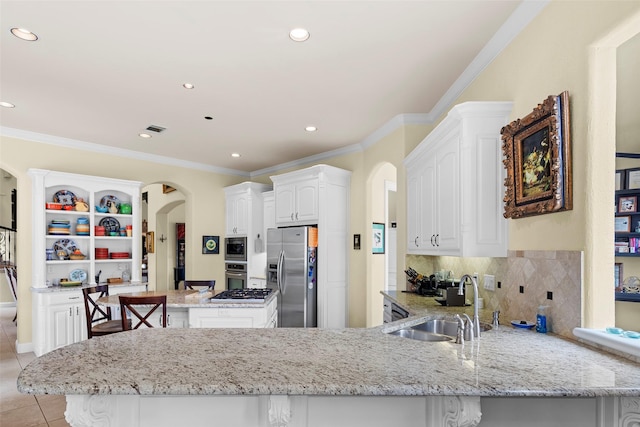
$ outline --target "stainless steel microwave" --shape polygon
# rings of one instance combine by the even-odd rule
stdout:
[[[225,240],[225,261],[247,261],[247,237],[226,237]]]

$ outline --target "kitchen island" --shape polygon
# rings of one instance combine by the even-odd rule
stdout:
[[[58,349],[31,362],[18,377],[18,389],[25,394],[67,394],[67,420],[71,425],[154,426],[173,425],[206,426],[386,426],[392,424],[415,426],[607,426],[631,426],[640,421],[640,364],[563,338],[505,326],[483,333],[480,339],[460,345],[453,342],[421,342],[387,333],[428,318],[444,316],[441,311],[425,309],[422,314],[379,327],[364,329],[151,329],[130,331],[96,338]],[[517,422],[499,417],[515,414]]]
[[[120,310],[119,296],[150,296],[167,295],[167,328],[254,328],[277,327],[277,290],[262,298],[248,298],[224,299],[215,299],[227,293],[223,290],[217,290],[202,292],[195,290],[170,290],[166,291],[146,291],[107,296],[99,299],[98,304]],[[159,315],[150,318],[155,327],[161,327],[161,319]],[[248,290],[248,292],[260,292],[260,290]]]

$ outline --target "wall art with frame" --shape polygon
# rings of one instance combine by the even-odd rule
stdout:
[[[385,224],[381,223],[372,223],[372,254],[385,254]]]
[[[202,253],[205,254],[219,254],[219,236],[203,236],[203,240]]]
[[[550,95],[529,114],[522,119],[518,119],[503,127],[501,131],[503,143],[504,164],[508,172],[505,181],[506,193],[504,199],[504,217],[514,219],[529,216],[568,210],[572,210],[572,170],[569,101],[568,91],[556,95]]]

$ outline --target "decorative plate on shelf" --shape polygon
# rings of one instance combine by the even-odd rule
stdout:
[[[74,269],[69,275],[69,280],[73,282],[84,282],[87,278],[87,273],[85,270],[81,269]]]
[[[56,241],[53,245],[54,252],[58,253],[57,252],[62,250],[67,252],[67,254],[73,253],[76,249],[78,249],[77,245],[75,241],[71,239],[61,239]]]
[[[107,233],[112,232],[118,232],[120,229],[120,224],[117,219],[116,219],[112,217],[105,217],[100,220],[99,225],[104,227]]]
[[[116,196],[111,195],[107,195],[101,198],[100,205],[98,205],[102,208],[106,208],[108,209],[113,205],[117,206],[116,207],[118,211],[119,210],[121,202],[120,201]]]
[[[53,198],[53,202],[60,203],[64,206],[74,206],[77,200],[77,198],[73,192],[66,190],[60,190],[54,194]]]

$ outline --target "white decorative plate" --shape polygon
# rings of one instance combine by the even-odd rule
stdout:
[[[79,269],[74,269],[69,275],[69,279],[73,282],[84,282],[87,278],[87,273],[85,270]]]

